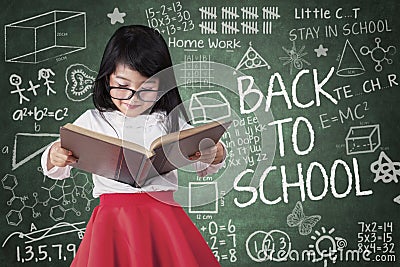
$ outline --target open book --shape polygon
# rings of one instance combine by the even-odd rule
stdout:
[[[173,133],[162,136],[153,141],[149,150],[137,144],[89,130],[69,123],[60,128],[61,146],[73,152],[73,156],[78,158],[78,162],[70,165],[76,168],[138,187],[142,186],[147,178],[166,173],[175,169],[194,163],[189,157],[200,150],[208,148],[216,144],[226,130],[230,126],[231,122],[219,122],[215,121],[207,124]]]

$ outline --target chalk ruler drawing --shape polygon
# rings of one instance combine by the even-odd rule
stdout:
[[[5,247],[8,241],[14,236],[16,236],[21,239],[26,239],[25,244],[36,242],[47,238],[76,232],[80,233],[77,235],[82,239],[84,231],[86,230],[85,226],[86,222],[82,221],[84,222],[72,223],[64,222],[60,222],[51,227],[46,228],[26,233],[20,232],[14,232],[9,235],[3,242],[2,247]]]
[[[242,70],[253,69],[257,68],[266,67],[267,69],[271,69],[271,67],[264,58],[262,58],[260,54],[252,47],[252,43],[250,41],[249,46],[249,47],[239,63],[236,67],[235,70]]]
[[[206,91],[198,93],[192,95],[190,100],[189,109],[191,116],[191,118],[194,124],[199,123],[205,123],[216,120],[220,120],[228,118],[231,116],[231,109],[228,101],[224,95],[219,91]]]
[[[312,229],[321,218],[321,216],[320,215],[316,215],[306,216],[304,213],[302,205],[300,201],[298,201],[295,206],[295,207],[292,212],[292,213],[287,216],[287,223],[289,227],[298,227],[298,232],[299,230],[300,235],[307,235],[311,233]]]
[[[5,61],[10,62],[29,63],[34,64],[48,60],[57,57],[86,49],[86,12],[55,10],[5,25]]]
[[[65,92],[68,98],[72,101],[77,102],[85,100],[92,95],[92,90],[97,73],[86,66],[82,64],[77,63],[71,65],[66,69],[65,76],[66,83]]]
[[[375,151],[379,147],[381,143],[380,136],[380,128],[378,124],[374,125],[356,126],[350,128],[345,139],[346,145],[346,154],[348,155],[366,153],[371,153]]]
[[[339,76],[344,77],[352,77],[356,76],[361,75],[365,72],[365,69],[356,52],[351,44],[348,39],[346,41],[341,55],[336,74]]]
[[[311,249],[315,249],[315,252],[321,257],[315,257],[313,261],[315,262],[324,259],[324,267],[328,267],[328,259],[335,263],[337,259],[337,252],[344,249],[347,245],[347,241],[343,238],[339,237],[335,237],[332,235],[335,231],[334,227],[328,231],[322,226],[320,231],[315,230],[315,235],[311,235],[311,239],[315,241],[315,244],[310,244],[309,247]],[[330,243],[329,248],[327,243]]]
[[[217,182],[189,182],[189,213],[195,213],[218,214],[218,186]]]
[[[394,162],[388,157],[384,151],[381,151],[381,152],[377,161],[373,162],[370,166],[370,168],[371,172],[375,174],[374,182],[382,181],[384,183],[388,183],[393,182],[397,183],[399,182],[400,174],[400,162]]]
[[[294,73],[293,72],[293,68],[297,68],[295,69],[300,70],[303,68],[304,64],[311,65],[308,61],[303,58],[304,56],[308,54],[307,52],[303,52],[306,46],[302,46],[298,51],[297,49],[294,41],[291,49],[288,49],[282,46],[282,48],[286,53],[288,56],[283,57],[279,57],[280,60],[284,61],[283,65],[286,66],[284,65],[290,64],[290,74]]]
[[[389,55],[393,55],[397,52],[395,46],[388,46],[386,50],[380,46],[381,40],[378,36],[377,38],[375,38],[376,47],[370,50],[370,48],[366,46],[361,47],[360,49],[360,53],[365,56],[370,54],[371,59],[376,63],[375,67],[375,71],[377,72],[381,72],[383,68],[383,67],[380,62],[386,61],[387,64],[392,64],[393,60],[387,57],[389,53]]]
[[[54,141],[59,137],[59,134],[43,133],[18,133],[15,135],[14,142],[12,160],[12,170],[14,170],[32,159],[43,152],[49,144],[49,140]],[[17,153],[22,147],[25,151],[27,149],[30,151],[21,159],[17,159]],[[25,142],[21,141],[25,139]],[[42,144],[45,143],[45,145]]]

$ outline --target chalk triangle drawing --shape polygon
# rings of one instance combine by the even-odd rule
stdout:
[[[17,133],[15,136],[14,141],[12,161],[12,170],[14,170],[32,159],[43,152],[49,144],[50,142],[54,141],[59,138],[59,134],[43,133],[34,134],[30,133]]]
[[[265,59],[261,57],[261,56],[257,51],[253,49],[251,42],[249,43],[249,47],[248,49],[235,69],[235,70],[244,69],[242,70],[264,67],[268,67],[266,68],[271,69],[270,65],[267,63]]]
[[[400,205],[400,195],[399,195],[393,199],[394,202]]]
[[[347,39],[344,46],[339,63],[336,74],[339,76],[346,77],[351,77],[361,75],[365,72],[365,69],[357,54],[348,39]]]

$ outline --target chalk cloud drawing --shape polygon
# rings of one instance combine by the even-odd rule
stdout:
[[[117,23],[118,22],[122,24],[124,23],[124,19],[123,19],[126,15],[126,13],[120,12],[118,8],[119,7],[115,7],[112,13],[108,13],[107,16],[108,17],[110,18],[110,23],[113,25]]]
[[[351,44],[348,39],[347,39],[344,46],[336,72],[337,75],[343,77],[351,77],[360,75],[364,74],[365,70],[365,69],[356,52]]]
[[[376,63],[375,67],[375,71],[380,73],[383,69],[381,62],[386,61],[387,64],[392,64],[393,62],[394,61],[386,56],[390,55],[394,55],[396,52],[396,47],[391,45],[392,46],[389,46],[385,49],[380,46],[381,40],[382,39],[378,37],[374,39],[377,46],[370,50],[370,48],[366,46],[361,47],[360,49],[360,53],[365,56],[370,54],[371,59]]]
[[[65,75],[66,85],[65,92],[68,98],[72,101],[78,102],[86,100],[92,94],[92,90],[97,73],[86,66],[82,64],[71,64],[66,70]]]
[[[271,69],[271,67],[263,57],[252,47],[252,43],[250,41],[249,46],[249,47],[239,63],[235,69],[236,70],[242,70],[253,69],[257,68],[266,67],[267,69]]]
[[[324,267],[328,267],[328,259],[332,261],[332,263],[336,263],[337,257],[337,252],[344,249],[347,245],[347,241],[343,238],[339,237],[333,237],[332,233],[336,232],[334,228],[332,228],[328,231],[322,226],[321,231],[315,230],[315,235],[311,235],[311,239],[315,241],[315,244],[309,244],[309,248],[314,250],[321,257],[314,257],[313,262],[321,261],[323,258],[324,262]],[[328,248],[327,243],[331,242]]]
[[[398,183],[398,179],[400,178],[400,162],[394,162],[388,157],[384,151],[382,151],[379,156],[378,160],[374,162],[370,165],[370,168],[371,172],[375,174],[374,182],[382,181],[384,183],[388,183],[393,182]]]
[[[346,147],[346,153],[347,155],[367,153],[371,153],[375,151],[379,147],[381,143],[380,132],[380,128],[378,124],[374,125],[354,126],[350,128],[345,139]]]
[[[206,91],[204,92],[196,93],[191,96],[189,107],[189,111],[191,115],[191,118],[194,124],[199,123],[207,123],[216,120],[220,120],[231,117],[231,109],[228,101],[224,95],[219,91]]]
[[[21,20],[5,25],[5,62],[29,63],[34,64],[48,60],[57,57],[86,49],[86,13],[82,12],[58,10],[55,10]]]
[[[298,227],[298,232],[299,230],[300,235],[307,235],[311,233],[312,229],[321,218],[321,216],[319,215],[306,216],[304,213],[302,205],[300,201],[298,201],[295,206],[295,207],[292,212],[292,213],[287,216],[287,223],[289,227]]]
[[[308,54],[307,52],[303,52],[306,46],[302,46],[298,51],[295,44],[295,41],[293,41],[292,49],[288,49],[282,46],[282,48],[286,53],[288,56],[283,57],[279,57],[280,60],[284,61],[283,65],[286,66],[284,65],[290,64],[290,74],[294,73],[293,72],[293,68],[297,68],[295,69],[300,70],[303,68],[304,64],[311,65],[308,61],[303,58],[304,56]]]
[[[289,235],[283,231],[277,230],[272,230],[268,232],[262,230],[258,230],[249,235],[246,241],[246,251],[251,260],[255,262],[259,262],[272,261],[279,262],[286,261],[291,251],[291,241]]]

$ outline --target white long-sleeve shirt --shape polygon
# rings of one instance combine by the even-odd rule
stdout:
[[[167,133],[166,128],[166,116],[161,113],[155,113],[148,115],[140,115],[136,117],[127,117],[122,113],[118,111],[108,112],[103,113],[108,122],[113,126],[113,128],[102,118],[98,110],[93,109],[85,112],[74,122],[74,124],[91,130],[139,144],[149,149],[152,142],[157,138]],[[127,184],[119,182],[94,174],[92,175],[94,184],[93,193],[94,197],[109,193],[133,193],[159,191],[176,191],[178,187],[177,169],[166,174],[149,178],[141,188],[135,188]],[[41,163],[44,174],[49,177],[55,179],[64,179],[70,177],[71,166],[61,167],[55,166],[49,170],[47,168],[47,161],[51,144],[50,144],[42,155]],[[205,176],[209,174],[216,173],[220,168],[224,166],[224,162],[214,165],[206,164],[201,162],[197,162],[190,168],[200,176]],[[193,127],[180,118],[179,125],[181,130]]]

